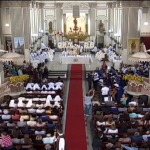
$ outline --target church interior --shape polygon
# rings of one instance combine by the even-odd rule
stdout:
[[[150,1],[93,1],[38,1],[34,0],[22,1],[2,1],[0,3],[0,115],[0,149],[5,150],[109,150],[150,150],[150,47]]]

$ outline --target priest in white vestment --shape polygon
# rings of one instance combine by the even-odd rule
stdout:
[[[44,43],[42,40],[41,47],[42,50],[47,48]]]
[[[98,50],[99,49],[95,46],[91,51],[91,52],[96,53]]]
[[[68,52],[65,50],[62,52],[62,56],[68,56]]]

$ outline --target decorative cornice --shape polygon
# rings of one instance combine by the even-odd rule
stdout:
[[[89,3],[89,7],[92,8],[96,8],[97,4],[95,3]]]
[[[22,7],[30,7],[31,2],[29,1],[22,1],[21,6]]]
[[[39,8],[42,9],[44,8],[45,4],[43,3],[39,3]]]
[[[120,3],[122,7],[141,7],[141,1],[121,1]]]
[[[55,6],[57,8],[62,8],[63,3],[56,3]]]
[[[107,3],[107,7],[110,8],[112,8],[112,3]]]
[[[112,4],[112,8],[116,8],[116,2],[113,2]]]

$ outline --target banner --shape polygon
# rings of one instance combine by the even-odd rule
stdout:
[[[139,52],[140,46],[140,39],[137,38],[133,39],[135,38],[131,39],[128,39],[128,50],[129,54],[132,54],[136,52]]]
[[[24,55],[24,37],[15,37],[14,40],[14,48],[16,53]]]

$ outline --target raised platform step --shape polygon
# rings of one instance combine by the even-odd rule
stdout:
[[[48,76],[48,78],[54,78],[55,79],[59,77],[62,78],[67,78],[67,71],[49,71]]]

